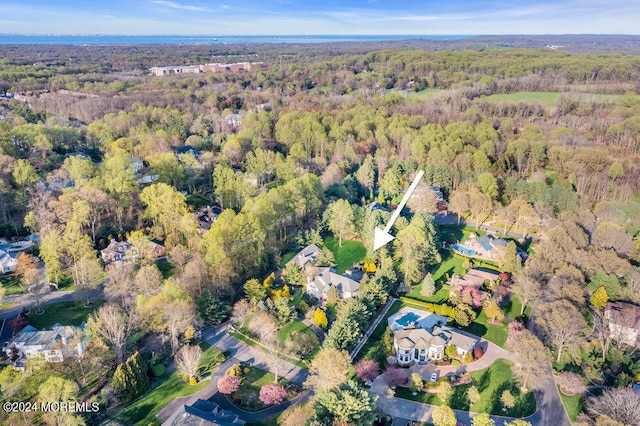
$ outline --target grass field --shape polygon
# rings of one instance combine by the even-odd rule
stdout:
[[[26,290],[21,286],[21,279],[17,276],[12,274],[8,274],[0,277],[0,282],[5,290],[5,296],[15,295],[20,294],[25,294]]]
[[[342,241],[342,247],[339,247],[339,240],[334,237],[327,237],[324,241],[325,246],[334,254],[336,263],[336,272],[341,275],[346,270],[351,269],[353,263],[358,263],[364,261],[366,254],[366,249],[363,243],[361,242],[345,240]]]
[[[297,331],[300,332],[307,333],[315,335],[315,334],[312,330],[299,320],[296,319],[278,331],[277,337],[278,343],[285,344],[286,340],[292,333]]]
[[[468,327],[462,327],[463,330],[483,338],[494,343],[503,348],[505,347],[508,333],[508,326],[506,321],[503,321],[502,327],[487,323],[487,317],[483,308],[475,321],[471,323]]]
[[[181,374],[174,370],[171,374],[166,374],[162,377],[152,379],[151,387],[147,392],[127,406],[117,411],[112,417],[124,424],[131,425],[143,425],[156,424],[158,421],[155,416],[157,413],[176,397],[190,395],[206,387],[211,382],[207,381],[202,381],[195,385],[190,385],[183,380]],[[222,352],[215,348],[206,344],[201,345],[204,350],[201,360],[200,375],[203,377],[211,375],[215,369],[224,359]]]
[[[559,393],[566,411],[568,415],[572,422],[576,420],[577,416],[584,410],[585,406],[585,400],[583,396],[578,394],[571,396],[564,395],[559,389]]]
[[[30,325],[38,329],[47,329],[52,327],[57,323],[64,325],[70,325],[77,326],[86,321],[89,315],[98,309],[105,301],[94,301],[93,307],[85,308],[84,306],[85,300],[77,301],[63,302],[51,304],[42,307],[46,313],[36,316],[34,308],[27,317]]]
[[[164,279],[165,279],[169,278],[177,273],[176,269],[172,264],[167,261],[163,261],[156,263],[156,265],[162,274],[163,278]]]
[[[573,93],[551,92],[517,92],[508,94],[496,94],[480,98],[494,103],[521,102],[526,102],[531,103],[538,102],[544,107],[550,108],[555,107],[560,97],[564,95],[577,100],[598,102],[615,104],[621,95],[609,95],[585,93]]]
[[[471,384],[454,387],[454,392],[449,404],[452,408],[467,411],[481,412],[519,418],[528,416],[535,412],[536,405],[533,393],[521,394],[519,388],[515,382],[509,361],[499,359],[486,369],[470,373],[472,378]],[[438,406],[442,405],[435,394],[420,392],[414,396],[408,388],[398,387],[396,391],[396,396],[402,398]],[[501,393],[508,388],[517,400],[514,408],[504,411],[500,402]],[[478,388],[481,398],[476,404],[470,406],[466,391],[473,385]]]
[[[293,252],[288,252],[283,255],[281,260],[280,263],[280,267],[283,268],[284,268],[285,264],[294,257],[297,253],[292,251]]]

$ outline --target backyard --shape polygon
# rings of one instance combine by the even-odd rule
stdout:
[[[449,403],[451,408],[467,411],[484,412],[491,414],[520,418],[528,416],[535,412],[536,405],[533,393],[522,394],[514,380],[509,361],[498,359],[489,368],[470,373],[472,380],[471,384],[457,386],[453,388],[454,392]],[[410,389],[403,387],[397,387],[395,391],[396,396],[401,398],[438,406],[442,405],[435,393],[418,392],[414,397]],[[503,391],[508,389],[515,397],[516,403],[513,408],[504,411],[500,402],[500,397]],[[470,405],[467,395],[467,391],[472,386],[476,386],[481,397],[477,403]]]
[[[362,242],[345,240],[342,241],[342,247],[339,247],[339,242],[337,238],[329,237],[324,240],[325,246],[334,254],[335,258],[336,266],[335,268],[337,273],[341,274],[351,269],[353,263],[359,263],[365,260],[366,250]]]
[[[195,385],[190,385],[184,381],[181,374],[175,370],[170,373],[166,372],[164,376],[152,379],[150,388],[140,397],[128,405],[118,409],[111,417],[127,425],[145,425],[160,423],[155,415],[170,402],[177,397],[190,395],[206,387],[210,383],[209,379],[202,381]],[[224,354],[218,349],[203,342],[200,345],[203,350],[200,366],[200,377],[210,376],[218,365],[224,361]]]

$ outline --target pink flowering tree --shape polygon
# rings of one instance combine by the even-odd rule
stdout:
[[[365,382],[372,382],[380,373],[380,368],[377,362],[373,360],[369,359],[363,359],[354,365],[357,377]]]
[[[223,393],[228,395],[234,393],[239,389],[240,385],[240,379],[236,377],[232,376],[224,376],[218,380],[217,386],[219,391]]]
[[[512,345],[514,337],[521,331],[524,329],[524,325],[521,322],[517,321],[511,321],[508,325],[508,332],[507,343],[510,347]]]
[[[283,386],[279,385],[270,384],[261,387],[259,396],[259,400],[266,405],[272,405],[279,404],[285,400],[287,396],[287,393]]]
[[[388,386],[393,386],[402,385],[406,383],[408,379],[409,374],[407,370],[398,368],[392,368],[387,370],[385,374],[385,380]]]
[[[483,293],[478,289],[472,286],[465,286],[461,291],[460,293],[463,298],[466,294],[470,294],[471,296],[472,305],[475,307],[479,307],[482,306]]]

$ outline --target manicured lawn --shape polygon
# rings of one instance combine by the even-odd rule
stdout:
[[[201,207],[212,206],[215,204],[214,201],[200,194],[193,193],[195,194],[190,194],[186,196],[186,203],[189,205],[200,208]]]
[[[297,253],[295,252],[288,252],[283,255],[280,263],[280,267],[283,268],[284,268],[286,263],[294,257]]]
[[[559,390],[559,393],[566,411],[571,421],[575,421],[578,415],[584,410],[585,406],[585,400],[582,395],[577,393],[572,396],[568,396],[564,394]]]
[[[0,282],[5,290],[5,296],[21,294],[25,294],[26,290],[21,286],[21,278],[13,274],[7,274],[0,277]]]
[[[502,415],[519,418],[528,416],[535,412],[536,405],[533,393],[522,394],[514,380],[509,361],[499,359],[486,369],[470,373],[472,378],[471,384],[454,387],[454,392],[449,404],[452,408],[466,411],[483,412],[496,415]],[[419,392],[415,397],[408,388],[398,387],[396,391],[396,396],[402,398],[439,406],[440,402],[435,394]],[[504,411],[500,402],[500,397],[503,391],[509,389],[516,399],[516,404],[514,408]],[[473,385],[478,388],[481,398],[476,404],[470,406],[466,391]]]
[[[4,303],[0,304],[0,311],[12,308],[18,305],[18,303],[16,302],[6,302],[8,303]]]
[[[314,334],[312,330],[308,328],[305,324],[300,321],[296,319],[278,331],[277,337],[278,343],[284,344],[287,338],[295,331],[307,333]]]
[[[351,269],[353,263],[358,263],[363,261],[366,256],[366,249],[362,242],[345,240],[342,241],[342,247],[339,247],[339,240],[334,237],[327,237],[324,242],[325,246],[334,253],[336,264],[336,272],[340,274],[344,273],[346,270]]]
[[[519,315],[522,307],[522,305],[516,295],[512,295],[510,300],[504,307],[503,311],[508,317],[513,319]],[[525,308],[524,313],[528,318],[531,311],[531,306],[527,305]]]
[[[41,308],[46,312],[40,316],[35,314],[36,308],[32,309],[30,314],[27,317],[30,325],[38,329],[49,329],[57,323],[64,325],[72,325],[77,326],[86,321],[89,315],[97,310],[105,301],[94,301],[93,306],[86,308],[84,306],[85,300],[81,301],[77,301],[63,302],[46,305]]]
[[[177,271],[173,265],[172,265],[167,261],[160,261],[162,262],[157,262],[156,265],[162,274],[163,278],[165,279],[169,278],[177,273]]]
[[[448,251],[440,251],[442,262],[432,267],[430,271],[435,282],[437,290],[433,297],[425,297],[420,294],[422,287],[421,283],[415,286],[407,296],[411,298],[426,302],[435,303],[442,303],[449,299],[449,289],[445,285],[450,277],[454,274],[463,275],[465,271],[462,267],[465,259]]]
[[[260,390],[262,386],[270,384],[275,384],[275,376],[271,373],[253,366],[249,367],[251,371],[242,378],[240,388],[237,392],[233,393],[230,398],[235,404],[241,406],[244,410],[257,411],[267,407],[259,400]],[[278,383],[282,385],[286,385],[287,381],[280,376]],[[291,399],[294,395],[290,393],[286,399]]]
[[[473,322],[467,327],[461,328],[464,330],[494,343],[501,347],[505,348],[508,331],[508,326],[505,319],[502,326],[496,326],[487,322],[487,317],[483,309],[474,322]]]
[[[207,381],[202,381],[195,385],[190,385],[183,380],[181,374],[176,371],[172,373],[158,378],[153,379],[149,390],[143,395],[124,408],[120,409],[111,417],[127,425],[142,425],[155,424],[158,420],[154,417],[157,413],[176,397],[190,395],[206,387],[211,382]],[[208,376],[212,374],[216,366],[223,362],[224,356],[219,350],[214,347],[208,347],[202,354],[200,373],[202,377]]]

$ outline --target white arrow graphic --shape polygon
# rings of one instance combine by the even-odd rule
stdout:
[[[417,174],[409,188],[403,197],[400,203],[395,210],[392,215],[384,230],[383,230],[378,227],[375,228],[373,250],[375,251],[393,240],[395,237],[389,234],[389,232],[394,223],[399,216],[404,207],[423,176],[424,172],[421,170]]]

